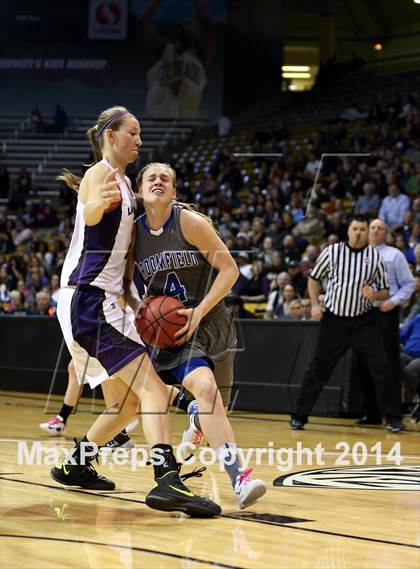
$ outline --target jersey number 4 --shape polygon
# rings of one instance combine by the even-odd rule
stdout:
[[[184,286],[182,285],[175,272],[172,272],[167,275],[165,284],[164,289],[164,295],[171,296],[176,298],[180,301],[183,302],[187,301],[186,290]]]

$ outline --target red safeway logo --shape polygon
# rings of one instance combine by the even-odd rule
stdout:
[[[117,40],[125,40],[127,36],[128,0],[89,0],[89,19],[88,38],[92,39]]]
[[[99,25],[104,26],[112,26],[116,25],[120,22],[122,13],[119,5],[113,2],[103,2],[97,6],[95,16],[96,21]]]

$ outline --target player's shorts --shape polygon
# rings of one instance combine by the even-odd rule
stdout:
[[[234,374],[234,361],[237,341],[235,325],[232,316],[222,305],[216,313],[207,315],[201,322],[196,332],[188,342],[180,346],[159,351],[153,359],[156,370],[163,381],[168,384],[182,383],[183,379],[193,370],[206,364],[212,369],[225,406],[229,405]]]
[[[58,299],[57,314],[66,343],[70,353],[73,358],[77,377],[80,384],[88,382],[92,389],[112,376],[134,359],[147,351],[135,328],[133,314],[129,315],[122,310],[119,304],[118,295],[112,294],[96,287],[84,286],[77,288],[62,288]]]

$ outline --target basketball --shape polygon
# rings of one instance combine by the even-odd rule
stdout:
[[[121,199],[118,199],[120,200],[111,203],[104,211],[104,213],[108,213],[112,211],[117,208],[120,204],[121,203]]]
[[[141,307],[136,316],[136,327],[139,334],[146,343],[160,349],[171,348],[179,338],[175,337],[175,333],[179,331],[185,324],[187,320],[186,316],[177,314],[177,311],[185,307],[180,301],[173,297],[167,296],[149,297]]]
[[[119,206],[121,202],[119,201],[109,204],[111,205],[103,211],[105,212],[103,213],[108,213],[112,211]]]

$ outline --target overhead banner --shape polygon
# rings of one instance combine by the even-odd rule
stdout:
[[[144,111],[147,116],[167,118],[173,117],[186,118],[197,118],[205,112],[206,104],[208,109],[219,107],[215,114],[220,114],[220,104],[222,96],[223,43],[224,3],[219,0],[195,0],[194,2],[182,0],[162,2],[149,0],[134,0],[132,7],[136,20],[137,29],[144,62],[146,94]]]
[[[223,89],[224,25],[224,0],[108,0],[65,0],[53,3],[47,0],[10,0],[6,25],[0,17],[0,28],[5,35],[0,56],[0,84],[5,87],[0,90],[0,108],[15,113],[29,113],[34,104],[38,104],[42,114],[51,114],[58,102],[70,114],[96,114],[105,108],[117,104],[126,106],[139,115],[160,118],[217,118],[221,114]],[[67,12],[75,19],[67,23]],[[78,14],[73,14],[73,6],[77,6]]]
[[[127,36],[128,4],[128,0],[90,0],[89,11],[88,38],[95,40],[125,40]]]

